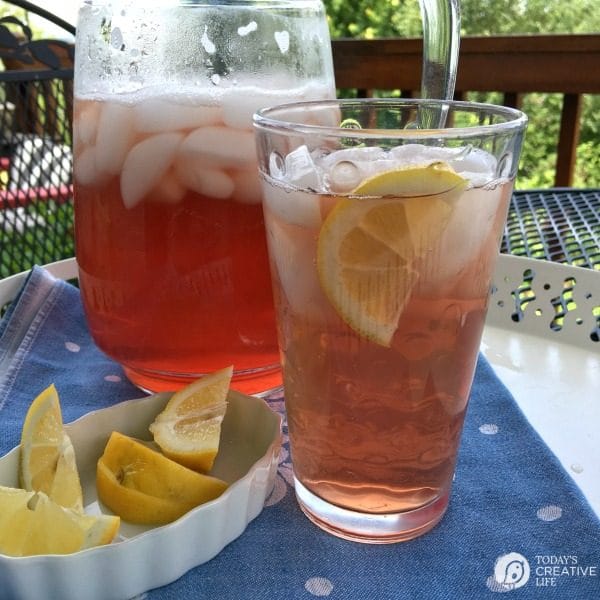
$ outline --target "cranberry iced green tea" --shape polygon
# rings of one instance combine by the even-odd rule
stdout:
[[[207,3],[184,0],[86,0],[81,6],[77,28],[73,127],[76,249],[83,303],[91,333],[99,347],[123,366],[130,380],[150,391],[175,390],[206,374],[233,364],[232,387],[247,393],[265,393],[282,385],[252,117],[257,108],[287,102],[335,97],[330,41],[323,7],[319,0],[231,0]]]
[[[256,366],[267,367],[265,390],[280,383],[279,361],[254,139],[251,129],[251,114],[257,106],[292,98],[318,98],[328,94],[327,88],[307,88],[296,95],[254,92],[253,102],[247,101],[253,90],[240,102],[237,90],[225,93],[218,103],[191,96],[133,96],[126,99],[100,98],[76,98],[74,118],[79,136],[75,146],[76,226],[77,251],[83,299],[92,335],[101,349],[124,364],[129,376],[143,387],[158,388],[153,371],[164,373],[163,389],[172,389],[178,378],[169,379],[169,373],[190,374],[209,372],[234,363],[237,372],[251,372]],[[244,390],[244,379],[236,386]]]
[[[344,537],[366,541],[397,541],[421,534],[439,521],[446,507],[485,318],[491,282],[514,178],[492,153],[467,143],[454,147],[435,147],[413,138],[402,144],[379,146],[367,137],[355,142],[351,128],[346,138],[302,128],[288,148],[269,130],[270,111],[265,111],[267,125],[261,135],[273,137],[262,163],[265,216],[278,319],[290,444],[298,499],[309,517],[326,529]]]

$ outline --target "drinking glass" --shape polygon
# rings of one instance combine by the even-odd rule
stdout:
[[[100,348],[123,366],[128,377],[143,389],[155,391],[176,389],[208,372],[234,364],[233,388],[249,393],[262,393],[281,384],[281,379],[252,118],[258,108],[293,100],[334,98],[335,93],[330,41],[323,8],[319,0],[199,1],[86,0],[79,11],[76,44],[74,130],[74,174],[76,250],[83,303],[92,336]]]
[[[520,153],[527,117],[517,110],[484,104],[427,100],[342,100],[290,104],[258,111],[255,124],[264,197],[265,220],[277,313],[291,454],[297,499],[306,515],[323,529],[342,537],[364,542],[383,543],[407,540],[427,532],[442,518],[448,504],[458,448],[486,313],[491,282]],[[422,129],[422,112],[447,115],[445,127]]]

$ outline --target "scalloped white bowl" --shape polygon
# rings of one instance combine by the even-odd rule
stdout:
[[[228,544],[242,534],[251,520],[258,516],[274,484],[281,442],[281,419],[263,400],[230,391],[226,416],[223,421],[220,448],[212,473],[230,483],[230,487],[217,499],[197,507],[173,523],[158,527],[138,526],[122,522],[118,537],[112,544],[67,555],[49,555],[29,557],[10,557],[0,554],[0,595],[1,599],[36,600],[47,598],[101,600],[127,599],[175,580],[192,568],[210,560]],[[96,463],[113,429],[141,439],[151,439],[147,428],[171,396],[163,393],[136,400],[126,401],[108,408],[89,413],[66,426],[75,448],[82,483],[86,512],[111,512],[97,500],[95,483]],[[18,465],[19,449],[15,448],[0,459],[0,485],[18,486]]]

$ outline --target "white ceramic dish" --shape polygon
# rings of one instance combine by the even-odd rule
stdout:
[[[0,555],[0,597],[4,600],[38,600],[42,598],[101,600],[124,600],[174,581],[190,569],[210,560],[228,544],[242,534],[249,522],[259,515],[274,483],[281,441],[281,418],[260,399],[230,391],[227,412],[223,422],[220,448],[212,473],[230,483],[230,487],[218,498],[196,508],[169,525],[151,528],[122,523],[117,539],[112,544],[68,555],[52,555],[17,558]],[[151,439],[147,428],[169,398],[170,394],[158,394],[146,398],[124,402],[109,408],[90,413],[67,426],[76,452],[87,512],[111,512],[98,503],[95,485],[96,462],[113,430],[142,439]],[[0,459],[0,485],[17,486],[17,468],[19,452],[17,447]]]

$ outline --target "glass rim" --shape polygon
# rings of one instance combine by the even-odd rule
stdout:
[[[479,137],[524,130],[528,121],[527,115],[518,109],[489,103],[453,100],[398,98],[359,98],[353,99],[318,100],[293,102],[271,106],[258,110],[253,116],[254,128],[275,131],[316,135],[325,135],[331,137],[366,139],[396,138],[421,140],[426,139]],[[486,111],[490,114],[505,117],[506,121],[490,124],[477,124],[472,126],[392,129],[359,128],[323,125],[290,121],[276,116],[292,109],[303,109],[336,107],[345,108],[367,106],[397,108],[403,106],[411,106],[417,110],[421,107],[435,109],[449,108],[462,109],[466,112]]]

